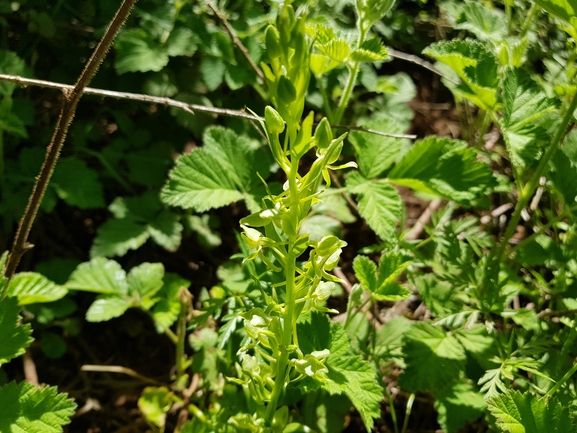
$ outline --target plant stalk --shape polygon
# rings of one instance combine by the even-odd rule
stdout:
[[[551,159],[559,147],[559,144],[563,138],[573,116],[574,111],[577,107],[577,93],[576,93],[563,117],[558,129],[554,137],[544,155],[541,159],[537,168],[530,181],[523,187],[519,189],[519,197],[514,212],[508,225],[504,236],[499,246],[495,255],[495,260],[498,264],[502,259],[509,241],[513,235],[520,219],[522,211],[535,191],[539,184],[539,180],[544,174],[548,166]]]
[[[128,17],[132,8],[137,0],[123,0],[117,12],[84,68],[72,90],[63,90],[64,99],[60,114],[50,143],[47,149],[45,160],[42,166],[23,216],[19,224],[12,248],[8,258],[4,275],[10,280],[14,273],[24,253],[33,247],[28,241],[28,236],[53,172],[69,128],[74,116],[76,108],[85,88],[93,78],[110,48],[115,37]]]

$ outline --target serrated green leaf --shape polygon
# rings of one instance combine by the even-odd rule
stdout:
[[[555,189],[559,192],[565,205],[571,210],[574,216],[577,206],[576,200],[577,196],[577,153],[574,151],[577,150],[577,130],[572,130],[567,135],[561,148],[562,152],[556,152],[553,157],[551,163],[552,169],[548,176],[551,180]]]
[[[0,404],[2,408],[0,415],[0,431],[8,433],[57,433],[62,432],[62,426],[70,423],[70,418],[74,413],[76,406],[74,402],[68,399],[66,394],[58,393],[56,387],[48,387],[40,388],[26,382],[19,383],[12,382],[0,387]]]
[[[166,210],[162,212],[147,226],[147,230],[153,240],[159,245],[169,251],[174,251],[181,245],[183,225],[179,223],[179,217],[174,213]]]
[[[145,30],[138,28],[134,28],[120,32],[115,42],[114,47],[116,54],[115,66],[119,75],[128,72],[138,72],[159,71],[168,64],[169,56],[165,49],[156,42]]]
[[[351,401],[361,416],[366,428],[370,432],[374,425],[374,419],[381,417],[380,409],[380,405],[383,399],[383,391],[376,378],[376,373],[372,365],[365,361],[359,356],[346,355],[337,357],[332,352],[326,362],[329,372],[327,375],[329,381],[323,384],[323,388],[332,394],[339,394],[344,393]]]
[[[335,38],[324,44],[316,44],[315,47],[323,54],[338,64],[343,63],[348,57],[351,50],[350,44],[346,40],[340,39]]]
[[[466,357],[464,349],[455,337],[447,333],[440,327],[425,323],[415,323],[405,335],[405,344],[403,350],[407,366],[400,378],[400,385],[405,389],[411,392],[422,391],[437,391],[446,386],[459,377],[464,368]]]
[[[537,5],[538,4],[550,13],[563,20],[574,25],[575,27],[575,17],[577,17],[577,0],[536,0]]]
[[[463,142],[446,138],[431,136],[418,142],[414,146],[391,171],[388,176],[391,182],[428,193],[439,194],[466,206],[487,192],[497,184],[488,164],[478,161],[476,152]]]
[[[197,47],[195,34],[188,27],[175,27],[166,41],[166,51],[169,56],[192,56],[196,51]]]
[[[539,397],[528,392],[522,393],[518,391],[509,390],[507,393],[497,395],[488,400],[488,407],[497,420],[497,424],[503,431],[513,433],[563,433],[574,431],[575,427],[569,411],[568,407],[562,405],[556,397]]]
[[[118,294],[125,295],[128,291],[128,284],[126,280],[126,273],[117,262],[101,257],[97,257],[88,262],[80,264],[72,274],[69,280],[66,284],[66,288],[73,290],[80,290],[105,294]]]
[[[367,178],[372,178],[380,175],[392,165],[399,156],[402,149],[407,143],[407,140],[356,131],[350,131],[349,138],[354,147],[361,173]],[[359,123],[365,128],[392,133],[405,133],[407,124],[387,118],[376,119]]]
[[[438,421],[442,428],[444,433],[457,433],[464,427],[467,421],[474,421],[484,414],[486,408],[486,404],[482,395],[470,384],[466,382],[459,382],[434,394],[435,398],[435,408],[438,413]]]
[[[555,102],[549,98],[537,83],[533,81],[525,69],[513,68],[506,71],[503,86],[503,120],[501,126],[512,164],[516,167],[526,167],[536,158],[540,155],[540,149],[539,142],[549,143],[550,138],[546,131],[554,121],[552,115],[556,110]]]
[[[370,227],[383,239],[392,237],[396,237],[396,225],[401,216],[402,208],[402,201],[396,189],[389,184],[381,181],[373,181],[365,178],[357,172],[352,172],[347,179],[347,187],[351,193],[358,195],[359,212],[367,222]]]
[[[355,49],[351,52],[350,59],[357,62],[364,62],[385,61],[389,59],[388,51],[381,41],[378,37],[374,37],[364,41],[360,48]]]
[[[167,387],[148,387],[143,390],[142,394],[138,400],[138,406],[141,411],[148,421],[164,430],[166,419],[166,415],[172,404],[173,393]]]
[[[163,284],[164,266],[160,263],[147,263],[145,262],[131,269],[127,276],[128,288],[128,293],[133,296],[141,299],[145,298],[149,298],[159,291]]]
[[[98,232],[90,251],[91,257],[100,257],[123,256],[130,250],[137,249],[144,244],[150,235],[146,225],[137,222],[131,219],[126,218],[124,219],[110,219],[98,228]]]
[[[30,74],[25,74],[26,68],[25,61],[22,59],[14,52],[6,50],[0,50],[0,73],[20,76],[24,75],[28,76]],[[2,81],[0,84],[0,94],[5,97],[11,96],[17,86],[17,84],[6,81]]]
[[[179,296],[180,290],[182,288],[187,288],[190,286],[190,282],[173,273],[166,273],[163,278],[163,285],[159,292],[156,294],[156,298],[160,299],[154,306],[152,312],[152,316],[155,322],[161,329],[168,328],[175,322],[179,314],[181,307]]]
[[[18,298],[19,305],[26,305],[36,303],[52,302],[62,298],[67,294],[67,290],[62,286],[56,284],[39,273],[30,272],[17,273],[11,280],[8,291],[8,296],[14,297]]]
[[[463,82],[452,90],[462,97],[466,98],[484,110],[491,112],[496,108],[498,86],[497,61],[495,57],[482,43],[470,39],[462,40],[443,41],[433,44],[424,50],[423,53],[432,57],[450,67],[460,77]]]
[[[267,153],[255,142],[243,136],[237,136],[233,131],[220,127],[210,127],[204,134],[205,147],[194,149],[191,153],[182,156],[177,160],[176,167],[171,171],[169,182],[162,191],[162,199],[165,203],[186,208],[192,208],[200,212],[210,209],[224,206],[244,198],[244,194],[260,183],[257,173],[264,177],[268,175],[270,160]]]
[[[471,31],[479,40],[500,42],[504,39],[508,32],[507,25],[507,17],[502,11],[496,8],[490,9],[480,2],[466,1],[461,3],[445,3],[441,6],[447,11],[453,22],[453,28]]]
[[[102,187],[98,180],[98,175],[96,171],[89,168],[84,161],[71,157],[60,159],[55,169],[50,185],[54,187],[59,197],[72,206],[76,206],[82,209],[89,209],[93,208],[104,207],[105,205]]]
[[[203,79],[207,86],[210,91],[214,91],[222,84],[227,66],[223,60],[219,58],[207,56],[203,58],[200,66],[200,71],[202,75]]]
[[[0,366],[6,363],[12,359],[23,354],[25,350],[33,341],[31,328],[30,324],[23,325],[19,325],[20,319],[19,315],[20,309],[16,298],[6,297],[0,304]],[[0,419],[1,419],[3,411],[0,411]]]
[[[410,263],[409,258],[399,253],[390,252],[382,255],[380,261],[379,266],[378,281],[372,296],[379,300],[395,301],[407,298],[411,293],[410,291],[395,281],[406,269]]]
[[[354,258],[353,264],[353,268],[356,276],[360,283],[367,291],[371,292],[375,290],[377,286],[377,268],[375,263],[368,257],[360,255]]]
[[[91,304],[86,313],[86,320],[89,322],[100,322],[109,320],[113,318],[120,317],[130,307],[134,306],[132,301],[119,296],[111,295],[99,295],[95,301]]]

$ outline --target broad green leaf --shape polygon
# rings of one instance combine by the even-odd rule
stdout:
[[[175,322],[180,312],[181,306],[179,295],[181,288],[187,289],[190,285],[189,281],[183,279],[178,275],[170,273],[166,273],[163,278],[163,285],[159,292],[156,293],[156,297],[161,299],[154,305],[152,312],[152,316],[155,322],[161,329],[168,328]]]
[[[166,51],[169,56],[192,56],[196,52],[197,44],[195,34],[187,27],[175,27],[166,41]]]
[[[105,205],[102,187],[98,180],[98,175],[96,171],[88,167],[84,161],[71,157],[67,157],[59,160],[54,172],[50,185],[54,187],[59,197],[72,206],[76,206],[82,209],[89,209],[93,208],[104,207]]]
[[[67,350],[67,346],[66,342],[62,337],[62,336],[54,332],[46,331],[42,331],[40,338],[40,342],[42,351],[48,358],[55,359],[59,359],[65,354]]]
[[[179,223],[179,216],[169,210],[165,210],[158,215],[147,227],[147,230],[153,240],[159,245],[169,251],[175,251],[180,245],[182,238],[182,233],[183,227],[181,223]]]
[[[443,316],[460,310],[461,304],[455,298],[457,294],[450,283],[440,280],[432,273],[419,276],[415,280],[415,284],[422,300],[434,316]]]
[[[121,256],[125,255],[128,251],[137,249],[144,244],[150,235],[146,225],[140,223],[128,218],[123,219],[109,219],[103,225],[98,228],[97,234],[90,252],[91,257],[101,257]]]
[[[99,295],[95,301],[91,304],[86,313],[86,320],[90,322],[98,322],[107,321],[113,318],[119,317],[127,311],[130,307],[134,306],[132,301],[129,299],[113,295]]]
[[[389,184],[382,181],[373,181],[365,178],[357,172],[352,172],[347,179],[347,188],[351,193],[359,196],[358,204],[360,213],[377,235],[384,239],[392,237],[396,237],[396,225],[401,216],[402,208],[402,201],[396,189]]]
[[[0,50],[0,73],[5,74],[23,76],[21,75],[30,76],[26,73],[26,65],[24,60],[22,59],[14,52],[6,50]],[[0,81],[0,96],[9,97],[17,86],[17,84],[6,81]]]
[[[458,433],[464,426],[467,421],[474,421],[483,415],[486,409],[486,404],[482,395],[470,384],[466,382],[458,382],[449,387],[434,393],[435,399],[435,408],[438,413],[438,421],[442,428],[444,433]]]
[[[177,160],[176,167],[171,171],[169,182],[162,191],[162,200],[169,205],[192,208],[200,212],[224,206],[244,198],[245,194],[260,183],[257,173],[266,178],[269,171],[270,159],[265,151],[257,143],[243,136],[237,136],[233,131],[220,127],[212,127],[207,129],[204,135],[205,147],[195,149],[190,153],[182,156]]]
[[[131,269],[127,276],[128,286],[128,293],[133,296],[141,299],[145,298],[149,298],[155,294],[162,287],[163,283],[162,279],[164,274],[164,266],[160,263],[143,263]]]
[[[356,276],[360,283],[367,291],[371,292],[375,290],[377,286],[377,268],[374,262],[368,257],[360,255],[354,258],[353,264],[353,268]]]
[[[179,216],[166,209],[159,199],[158,191],[151,191],[136,197],[118,197],[110,204],[109,209],[116,218],[106,221],[98,230],[97,236],[91,249],[92,257],[103,256],[109,257],[117,255],[121,256],[126,254],[128,250],[140,248],[150,236],[155,243],[170,251],[176,250],[180,244],[183,226],[178,222]]]
[[[16,298],[6,297],[0,304],[0,366],[6,363],[12,359],[23,354],[25,350],[33,341],[31,328],[30,324],[20,325],[20,316],[19,318],[20,308]],[[0,412],[0,420],[4,410]],[[0,431],[4,431],[0,427]]]
[[[503,120],[501,126],[512,164],[516,167],[527,167],[534,159],[539,157],[541,149],[539,144],[548,143],[550,138],[546,131],[556,119],[552,116],[556,110],[555,102],[549,98],[537,83],[533,81],[526,70],[517,68],[506,70],[503,86]]]
[[[454,88],[454,92],[458,95],[469,100],[484,110],[491,112],[496,108],[498,86],[497,61],[495,57],[482,43],[470,39],[461,40],[444,41],[432,44],[422,52],[432,57],[450,67],[460,77],[463,82]]]
[[[164,430],[166,419],[166,415],[172,404],[173,398],[172,392],[167,387],[148,387],[143,390],[142,394],[138,400],[138,406],[141,411],[148,421]]]
[[[431,136],[417,142],[414,146],[391,171],[388,176],[391,182],[425,192],[437,194],[465,205],[481,197],[497,184],[488,164],[478,161],[476,152],[463,142],[446,138]]]
[[[487,401],[490,411],[497,420],[497,424],[503,431],[513,433],[564,433],[574,431],[575,427],[567,406],[563,406],[556,397],[539,397],[528,392],[522,393],[516,390],[510,390],[506,393],[497,395]]]
[[[187,219],[188,225],[191,230],[196,233],[198,242],[204,247],[208,249],[212,249],[222,244],[222,240],[220,235],[216,229],[218,226],[218,219],[206,214],[198,216],[196,215],[190,215]]]
[[[399,156],[402,149],[406,144],[407,140],[384,136],[358,131],[350,131],[349,138],[354,147],[361,173],[367,178],[373,178],[380,175],[392,165]],[[394,121],[389,118],[382,118],[359,123],[365,128],[392,133],[403,133],[407,130],[404,122]]]
[[[169,56],[165,49],[156,42],[145,30],[138,28],[134,28],[120,32],[115,42],[114,47],[116,52],[115,65],[118,74],[122,74],[128,72],[138,72],[159,71],[168,64]]]
[[[341,325],[337,323],[331,324],[326,315],[313,312],[307,320],[297,324],[297,330],[299,337],[299,345],[304,354],[317,350],[330,349],[330,355],[326,361],[326,365],[329,369],[328,380],[320,385],[331,394],[345,394],[351,401],[360,414],[369,432],[373,425],[373,418],[380,417],[380,403],[383,398],[382,388],[378,384],[373,367],[358,356],[347,354],[350,349],[350,343],[345,331]]]
[[[373,37],[363,42],[360,48],[358,48],[352,51],[350,57],[351,60],[357,62],[365,62],[384,61],[389,59],[388,51],[381,41],[378,37]]]
[[[399,253],[391,252],[382,254],[379,265],[378,280],[372,295],[379,300],[395,301],[407,298],[411,292],[407,289],[395,281],[406,269],[410,263],[407,257]]]
[[[405,344],[403,350],[405,357],[406,367],[400,378],[400,385],[409,392],[424,391],[438,391],[459,377],[464,368],[466,357],[464,349],[456,338],[444,331],[442,327],[420,322],[414,324],[405,335]]]
[[[374,425],[374,420],[381,416],[380,409],[380,405],[383,399],[383,391],[376,378],[376,372],[370,363],[361,359],[359,355],[352,355],[337,357],[330,355],[327,361],[327,365],[329,369],[327,377],[331,380],[322,386],[331,394],[337,394],[344,393],[351,401],[361,416],[367,430],[370,431]]]
[[[577,195],[577,131],[572,129],[566,137],[561,148],[562,152],[556,152],[551,161],[552,169],[549,175],[554,187],[559,193],[563,199],[564,204],[572,210],[573,216],[577,210],[577,202],[576,204]]]
[[[467,30],[473,33],[479,40],[500,42],[504,39],[508,32],[507,25],[507,17],[500,9],[494,8],[490,9],[481,3],[467,0],[461,3],[453,2],[443,3],[441,7],[449,14],[454,28],[459,29]]]
[[[576,19],[577,15],[577,0],[535,0],[537,4],[538,4],[550,13],[563,20],[568,23],[572,24],[575,28],[577,23]]]
[[[57,433],[62,432],[62,427],[70,422],[70,418],[74,413],[76,406],[74,402],[67,398],[67,394],[57,392],[57,387],[38,387],[26,382],[17,383],[11,382],[0,388],[0,405],[2,409],[0,413],[0,431],[7,433]]]
[[[73,290],[80,290],[105,294],[127,294],[128,290],[128,284],[126,280],[126,273],[117,262],[101,257],[96,257],[89,262],[81,263],[72,274],[69,280],[66,284],[66,288]]]
[[[210,91],[214,91],[222,84],[224,76],[227,66],[223,60],[219,58],[206,56],[202,60],[200,66],[200,71],[202,75],[203,79],[207,86]]]
[[[56,284],[49,280],[41,274],[33,272],[23,272],[17,274],[11,279],[8,291],[8,296],[17,297],[20,305],[26,305],[36,303],[52,302],[62,298],[67,294],[67,290],[62,286]]]

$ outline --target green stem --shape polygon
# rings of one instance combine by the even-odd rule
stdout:
[[[349,68],[349,76],[347,84],[344,91],[333,119],[334,120],[333,124],[340,124],[345,110],[349,103],[356,80],[360,67],[360,62],[354,62]],[[361,27],[359,35],[358,46],[359,48],[364,41],[368,30]]]
[[[509,241],[513,235],[520,219],[522,211],[535,191],[539,184],[539,180],[543,175],[548,167],[549,162],[556,152],[570,122],[577,107],[577,92],[573,97],[569,107],[565,113],[557,131],[554,137],[541,160],[534,174],[529,182],[524,187],[519,189],[519,197],[514,212],[508,225],[504,236],[496,252],[495,257],[496,263],[500,263],[502,259]]]
[[[412,410],[412,408],[415,398],[415,394],[411,393],[409,397],[407,402],[405,414],[405,418],[403,423],[402,432],[400,433],[406,433],[408,426],[408,424]]]
[[[315,76],[315,77],[317,81],[319,90],[321,94],[323,100],[325,111],[326,116],[330,123],[333,124],[333,113],[325,86],[323,80],[322,76]]]
[[[577,370],[577,363],[573,365],[573,367],[551,388],[546,394],[546,396],[551,396],[569,379]]]
[[[181,288],[179,293],[180,299],[180,311],[177,326],[176,362],[177,370],[175,383],[183,387],[185,386],[181,382],[185,374],[186,364],[185,346],[187,318],[189,303],[191,296],[187,289]]]
[[[519,34],[519,38],[521,39],[525,37],[532,23],[534,14],[536,13],[537,9],[537,3],[533,2],[528,13],[523,26]]]
[[[516,245],[509,250],[510,255],[518,251],[518,250],[526,245],[538,236],[558,222],[562,220],[568,216],[566,212],[564,212],[551,220],[537,231],[530,235],[525,238]]]
[[[477,149],[481,149],[484,143],[483,139],[488,129],[491,124],[491,119],[492,121],[491,114],[488,112],[484,112],[483,116],[483,120],[481,126],[478,133],[479,135],[477,139],[476,147]]]
[[[395,433],[399,433],[398,422],[397,416],[392,396],[385,383],[385,386],[383,386],[384,391],[387,398],[390,410],[391,417],[393,422],[394,432]]]

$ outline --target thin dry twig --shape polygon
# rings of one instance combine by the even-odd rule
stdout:
[[[256,64],[251,57],[247,49],[240,40],[228,22],[226,18],[211,2],[207,2],[207,5],[212,9],[215,14],[221,21],[230,37],[233,42],[241,52],[261,80],[266,88],[267,84],[264,74],[260,68]]]
[[[33,247],[27,240],[33,223],[53,172],[70,125],[73,119],[77,105],[86,87],[94,76],[110,48],[115,37],[129,15],[132,8],[137,0],[123,0],[105,33],[84,68],[75,85],[71,88],[62,88],[64,99],[54,133],[46,152],[46,156],[35,184],[23,216],[19,224],[11,251],[8,257],[4,275],[10,280],[14,274],[19,263],[25,252]]]
[[[415,55],[405,53],[395,50],[391,48],[388,48],[388,52],[392,57],[400,59],[416,64],[425,68],[446,79],[454,84],[460,84],[454,80],[450,77],[446,75],[438,69],[431,63]]]
[[[251,121],[257,120],[264,121],[264,118],[239,110],[211,107],[188,103],[164,97],[158,97],[149,95],[115,91],[86,87],[84,90],[84,94],[127,100],[131,100],[179,108],[184,110],[194,115],[197,112],[239,118]],[[60,90],[64,91],[73,89],[74,86],[65,84],[47,81],[43,80],[31,79],[19,76],[6,74],[0,74],[0,80],[12,82],[24,87],[33,86]],[[394,134],[361,127],[338,125],[334,125],[333,128],[359,131],[384,136],[396,138],[415,139],[417,135],[401,134]]]
[[[424,231],[424,227],[431,219],[432,214],[442,206],[442,200],[436,199],[431,201],[428,206],[423,212],[409,232],[405,235],[404,240],[414,240],[419,238]]]
[[[161,386],[166,386],[167,384],[148,377],[144,376],[129,368],[121,366],[112,366],[94,365],[86,364],[81,367],[81,371],[101,372],[114,373],[125,374],[139,380],[143,382]]]
[[[39,381],[36,367],[35,363],[33,359],[29,348],[27,348],[22,358],[24,375],[27,382],[35,385],[39,385]]]

